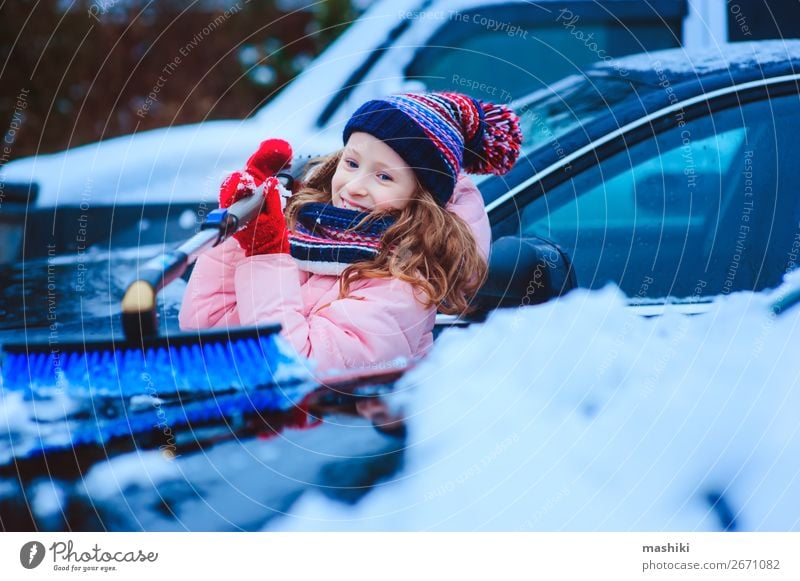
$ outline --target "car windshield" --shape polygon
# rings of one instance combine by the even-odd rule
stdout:
[[[545,89],[539,90],[513,104],[520,117],[524,139],[523,146],[523,154],[527,154],[548,145],[558,151],[561,147],[560,140],[568,133],[604,115],[617,104],[627,99],[636,92],[635,82],[623,77],[606,74],[571,75]]]

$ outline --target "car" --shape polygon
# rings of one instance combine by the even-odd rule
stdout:
[[[678,49],[646,53],[594,65],[516,103],[526,137],[523,154],[510,174],[485,180],[480,185],[491,221],[494,241],[490,277],[479,301],[488,308],[543,302],[573,287],[597,289],[611,283],[620,287],[640,313],[659,313],[668,302],[683,312],[702,312],[714,297],[744,290],[757,291],[777,287],[786,272],[796,268],[800,249],[800,168],[794,161],[798,149],[794,136],[800,128],[800,42],[789,40],[736,43],[717,50],[689,51]]]

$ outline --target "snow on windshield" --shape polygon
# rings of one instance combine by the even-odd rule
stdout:
[[[791,347],[800,339],[800,307],[780,317],[769,316],[767,294],[740,293],[728,296],[708,314],[692,317],[674,313],[652,319],[639,318],[625,309],[625,296],[610,286],[598,292],[575,291],[559,301],[541,306],[495,313],[486,324],[443,334],[426,362],[405,379],[403,396],[409,430],[404,470],[352,507],[314,495],[304,497],[287,517],[271,526],[280,530],[488,530],[527,531],[795,530],[798,526],[800,428],[796,411],[800,402],[800,365]]]

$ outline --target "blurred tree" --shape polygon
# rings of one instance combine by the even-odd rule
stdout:
[[[0,5],[0,133],[14,125],[13,146],[1,162],[26,155],[51,152],[136,131],[213,119],[246,117],[264,104],[344,30],[360,11],[347,0],[316,3],[287,0],[195,0],[189,3],[176,0],[20,0]]]

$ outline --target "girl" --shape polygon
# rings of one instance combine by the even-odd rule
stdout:
[[[292,156],[287,143],[268,139],[250,159],[245,170],[230,175],[221,186],[220,205],[226,207],[266,181],[264,210],[256,219],[223,244],[200,257],[190,278],[178,320],[183,329],[280,322],[283,334],[300,354],[316,361],[320,369],[382,366],[398,357],[422,356],[430,347],[436,311],[455,315],[469,311],[469,301],[485,278],[490,238],[488,219],[478,190],[460,171],[503,174],[510,170],[518,155],[521,142],[518,119],[507,107],[483,103],[457,93],[400,94],[361,105],[343,129],[344,148],[313,167],[283,210],[279,184],[273,176]]]

